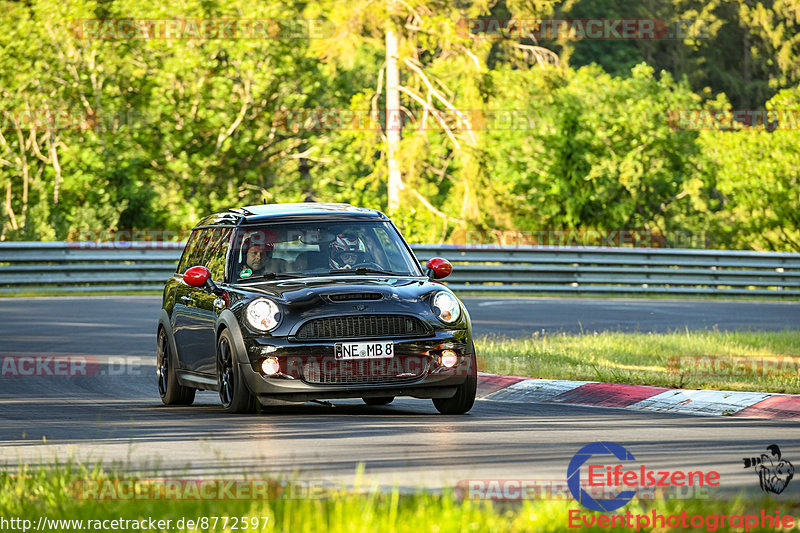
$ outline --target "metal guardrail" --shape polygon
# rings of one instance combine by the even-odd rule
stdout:
[[[800,253],[787,253],[682,249],[525,247],[413,245],[414,252],[423,264],[429,257],[442,256],[454,263],[454,273],[445,281],[455,291],[555,294],[581,294],[748,295],[797,298],[800,294]],[[130,243],[0,242],[0,293],[45,291],[66,292],[159,290],[174,271],[184,243]]]

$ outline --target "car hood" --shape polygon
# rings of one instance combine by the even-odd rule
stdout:
[[[336,301],[347,303],[354,300],[348,300],[346,295],[356,296],[356,293],[366,293],[370,295],[381,295],[381,300],[418,300],[422,296],[444,286],[440,283],[431,281],[425,278],[412,277],[368,275],[341,275],[283,280],[274,280],[257,283],[236,285],[238,290],[261,294],[292,304],[307,304],[322,301],[329,303]]]
[[[422,277],[410,277],[367,275],[338,275],[321,277],[266,281],[231,286],[238,295],[234,310],[242,309],[244,304],[263,295],[275,300],[281,309],[283,320],[271,336],[292,336],[304,321],[320,317],[392,314],[405,314],[418,316],[434,329],[469,329],[468,313],[463,309],[463,318],[450,326],[440,322],[431,309],[431,299],[434,293],[445,288],[442,284]]]

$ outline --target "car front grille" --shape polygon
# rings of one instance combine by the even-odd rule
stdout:
[[[346,339],[385,337],[405,337],[424,336],[430,332],[422,321],[416,317],[403,315],[355,315],[353,316],[329,317],[310,320],[301,326],[296,335],[296,339],[307,340]]]
[[[399,384],[416,381],[425,375],[428,369],[428,359],[416,358],[412,364],[407,360],[397,357],[389,359],[382,359],[334,361],[321,362],[314,360],[309,360],[304,363],[302,369],[302,378],[306,383],[321,385],[394,384]]]

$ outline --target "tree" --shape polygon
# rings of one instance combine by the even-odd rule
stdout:
[[[101,26],[94,36],[85,20],[228,19],[296,20],[299,8],[287,3],[205,2],[201,5],[189,1],[160,6],[125,0],[106,2],[37,0],[29,5],[12,3],[3,13],[3,27],[11,29],[2,37],[4,103],[12,113],[20,109],[66,109],[85,118],[80,126],[62,130],[41,125],[6,138],[0,150],[6,150],[0,179],[6,190],[4,238],[66,238],[71,230],[122,227],[183,227],[203,213],[238,204],[301,198],[302,192],[295,187],[307,136],[290,134],[280,129],[278,109],[327,106],[326,78],[318,70],[320,62],[308,54],[309,39],[292,38],[289,34],[253,39],[125,39],[116,34],[120,26]]]
[[[797,173],[800,166],[800,115],[800,86],[782,91],[767,103],[767,109],[775,110],[779,123],[776,130],[769,132],[762,126],[734,131],[703,131],[700,140],[704,151],[715,163],[716,187],[722,195],[722,206],[710,217],[709,224],[714,244],[723,248],[781,251],[800,251],[800,178]]]
[[[611,77],[596,66],[564,71],[545,76],[529,72],[500,71],[496,74],[505,87],[498,92],[506,98],[507,107],[526,106],[536,125],[527,133],[513,138],[496,134],[489,144],[493,147],[490,165],[505,182],[509,194],[504,197],[506,211],[513,213],[515,227],[528,230],[580,228],[645,229],[667,234],[681,229],[679,222],[691,209],[692,197],[704,193],[703,182],[697,178],[703,159],[696,141],[698,132],[675,131],[668,122],[669,110],[697,107],[700,102],[685,82],[678,83],[667,73],[656,76],[652,68],[642,64],[632,70],[630,78]]]

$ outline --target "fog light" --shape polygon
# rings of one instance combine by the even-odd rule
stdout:
[[[263,360],[261,367],[264,374],[269,376],[276,374],[280,371],[280,365],[277,357],[269,357]]]
[[[458,360],[458,357],[455,351],[451,350],[444,350],[441,355],[440,360],[442,365],[447,368],[451,368],[455,366]]]

